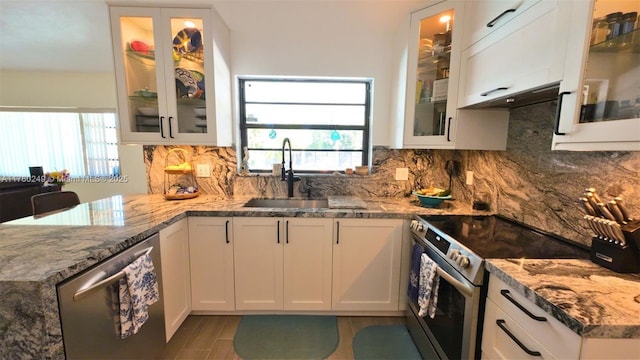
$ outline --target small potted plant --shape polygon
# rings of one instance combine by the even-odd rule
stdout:
[[[45,186],[58,186],[61,188],[66,184],[69,179],[70,174],[66,168],[61,171],[57,171],[49,172],[45,173]]]

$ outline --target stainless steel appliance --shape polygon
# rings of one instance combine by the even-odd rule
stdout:
[[[165,343],[163,291],[161,285],[161,269],[159,239],[157,234],[70,279],[58,285],[57,289],[66,359],[142,359],[157,358],[164,349]],[[149,317],[137,334],[121,339],[118,330],[119,303],[118,298],[118,281],[125,275],[120,271],[137,258],[147,252],[150,254],[156,272],[160,295],[160,300],[148,307]]]
[[[415,296],[409,296],[409,304],[407,312],[407,327],[423,358],[428,359],[479,359],[485,298],[486,298],[488,273],[484,270],[484,259],[495,258],[566,258],[589,259],[589,250],[585,247],[498,216],[416,216],[411,222],[412,245],[437,263],[440,277],[436,314],[434,318],[418,316],[419,306]],[[415,273],[415,264],[411,265]]]

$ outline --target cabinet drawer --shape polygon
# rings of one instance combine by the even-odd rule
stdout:
[[[556,356],[544,347],[531,335],[535,331],[528,332],[514,320],[498,307],[494,302],[489,299],[486,303],[482,345],[482,359],[545,359],[566,358],[561,356]],[[527,353],[524,348],[532,353]],[[511,338],[511,334],[515,339]]]
[[[528,331],[535,340],[553,353],[555,357],[562,358],[578,358],[580,352],[581,338],[571,330],[552,316],[527,299],[501,280],[492,275],[489,282],[488,298],[494,302],[502,311],[520,326]],[[545,318],[547,321],[539,321],[535,320],[525,313],[525,311],[517,307],[509,298],[520,305],[534,316]]]
[[[530,8],[544,0],[484,0],[480,1],[471,1],[468,6],[467,18],[465,24],[466,29],[465,44],[464,48],[474,44],[491,33],[501,31],[500,29],[505,25],[525,13]]]

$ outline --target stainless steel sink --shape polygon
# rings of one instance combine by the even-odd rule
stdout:
[[[253,207],[276,208],[329,208],[327,199],[275,199],[253,198],[243,205],[246,207]]]

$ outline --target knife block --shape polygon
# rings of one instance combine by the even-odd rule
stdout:
[[[625,239],[626,244],[624,246],[617,244],[595,237],[592,239],[591,252],[590,257],[592,262],[619,273],[640,273],[640,220],[636,220],[621,226]]]

